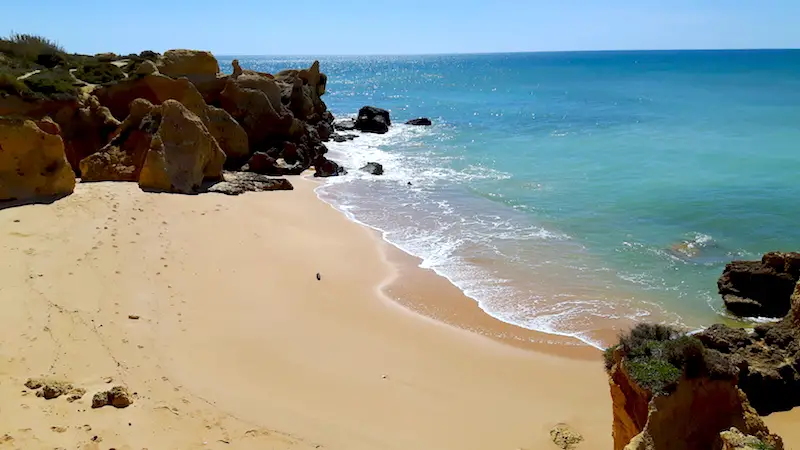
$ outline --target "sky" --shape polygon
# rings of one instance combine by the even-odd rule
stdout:
[[[39,34],[53,39],[70,52],[91,54],[110,51],[120,54],[137,53],[146,49],[160,52],[172,48],[205,49],[219,55],[322,55],[470,53],[541,51],[651,49],[800,48],[800,0],[550,0],[305,0],[293,2],[285,0],[139,0],[133,1],[29,0],[4,2],[0,19],[0,34],[18,33]]]

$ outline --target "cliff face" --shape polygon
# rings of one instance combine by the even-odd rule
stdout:
[[[615,349],[614,358],[616,362],[611,369],[609,381],[612,400],[613,416],[613,426],[612,433],[614,441],[614,450],[623,450],[628,443],[645,428],[647,421],[650,401],[652,397],[651,392],[638,386],[632,379],[624,365],[620,363],[622,358],[619,349]]]
[[[642,348],[625,349],[623,344],[615,349],[609,362],[610,388],[613,405],[613,434],[615,450],[721,450],[724,444],[719,434],[734,427],[777,450],[783,449],[781,438],[771,434],[738,386],[737,371],[712,349],[693,356],[697,348],[689,344],[681,357],[664,356],[667,361],[683,361],[684,365],[680,367],[662,365],[657,341],[650,340],[641,343]],[[652,383],[653,378],[669,372],[674,369],[681,369],[678,380],[660,385]],[[669,346],[664,346],[664,354],[669,355],[672,351]],[[649,360],[643,363],[643,352]],[[668,342],[677,342],[673,336]]]

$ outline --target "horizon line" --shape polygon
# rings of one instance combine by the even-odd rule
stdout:
[[[670,49],[605,49],[583,50],[552,50],[480,52],[459,52],[437,53],[376,53],[354,54],[240,54],[223,52],[219,53],[212,52],[215,56],[228,57],[232,56],[239,57],[333,57],[362,57],[435,56],[469,56],[492,55],[509,55],[555,53],[624,53],[647,52],[734,52],[757,51],[800,51],[800,48],[788,47],[755,47],[753,48],[694,48],[682,49],[678,48]]]

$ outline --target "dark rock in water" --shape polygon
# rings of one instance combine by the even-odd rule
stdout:
[[[361,108],[358,114],[358,117],[355,123],[355,128],[361,131],[382,134],[388,132],[388,129],[391,124],[389,111],[371,106],[366,106]]]
[[[382,175],[384,172],[383,167],[380,163],[372,162],[368,162],[365,166],[361,167],[360,170],[369,173],[373,175]]]
[[[331,137],[332,140],[339,143],[349,141],[354,139],[359,136],[352,134],[344,134],[334,133]]]
[[[314,164],[315,170],[314,177],[326,177],[342,175],[347,174],[346,170],[335,162],[324,157],[320,157]]]
[[[206,192],[214,192],[229,195],[239,195],[245,192],[254,192],[278,190],[293,190],[292,184],[287,180],[283,178],[273,178],[259,174],[243,172],[225,172],[224,176],[225,181],[212,184],[206,188]]]
[[[432,121],[428,118],[415,118],[417,119],[413,119],[406,122],[407,125],[424,126],[430,126],[432,125]]]
[[[250,172],[265,175],[297,175],[303,172],[305,168],[300,162],[296,161],[290,165],[285,159],[281,158],[276,159],[272,157],[267,153],[263,152],[256,152],[242,168],[242,172]]]
[[[343,119],[333,124],[334,129],[338,131],[351,131],[356,129],[355,124],[355,119]]]
[[[735,261],[728,264],[718,282],[718,288],[728,310],[735,315],[745,317],[769,317],[778,318],[786,316],[790,309],[790,298],[800,275],[800,253],[780,253],[774,252],[765,254],[760,261]]]

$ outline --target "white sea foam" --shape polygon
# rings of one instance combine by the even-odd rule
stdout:
[[[628,301],[610,300],[601,295],[592,297],[552,293],[545,295],[535,280],[547,277],[556,266],[565,280],[574,278],[576,284],[592,281],[600,272],[561,258],[560,254],[580,254],[584,250],[566,235],[533,224],[528,216],[487,199],[476,205],[474,196],[459,193],[457,186],[483,180],[502,180],[510,178],[509,174],[474,165],[456,171],[448,165],[452,158],[436,150],[435,143],[447,138],[437,135],[437,127],[419,127],[395,125],[384,135],[353,132],[360,136],[352,141],[329,144],[330,156],[348,168],[348,175],[331,178],[317,189],[318,196],[341,211],[350,219],[379,231],[387,242],[422,260],[421,267],[431,269],[448,280],[476,302],[484,311],[502,321],[526,328],[556,335],[574,337],[600,349],[604,345],[591,336],[593,322],[599,319],[637,320],[650,315],[660,308]],[[384,176],[373,176],[357,169],[373,160],[384,165]]]

